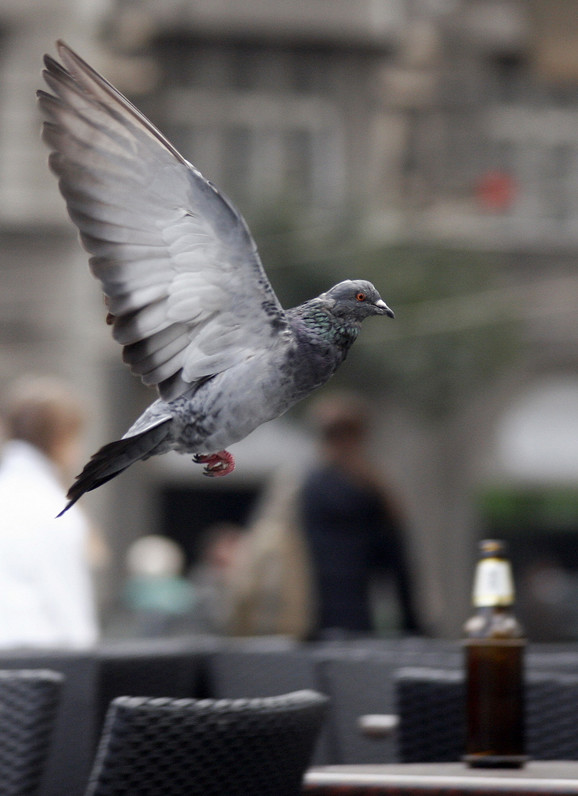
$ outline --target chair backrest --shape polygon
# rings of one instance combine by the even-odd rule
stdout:
[[[465,684],[462,670],[449,671],[416,667],[398,670],[395,677],[399,722],[397,735],[399,759],[403,762],[443,762],[459,760],[464,751],[465,735]],[[578,713],[578,676],[562,672],[548,672],[537,669],[526,673],[526,697],[525,728],[527,752],[531,758],[541,760],[567,759],[578,760],[578,734],[576,730],[576,717]]]
[[[413,667],[399,669],[394,676],[399,723],[397,730],[397,745],[398,757],[401,762],[447,762],[460,760],[465,748],[465,687],[463,671]]]
[[[273,796],[297,796],[301,791],[302,779],[311,759],[315,741],[325,713],[327,698],[314,691],[305,690],[274,697],[231,700],[204,700],[132,697],[118,697],[111,704],[86,796],[119,796],[129,794],[147,794],[151,796]]]
[[[38,792],[47,758],[64,677],[58,673],[46,670],[0,670],[0,791],[3,796],[31,796]]]
[[[526,737],[528,754],[535,759],[546,760],[578,760],[578,733],[576,727],[576,719],[578,715],[578,677],[574,674],[559,672],[539,672],[534,671],[527,676],[526,721]]]
[[[212,697],[230,699],[266,697],[278,695],[304,689],[325,691],[319,676],[319,661],[305,649],[299,649],[294,647],[276,648],[272,646],[259,649],[257,643],[231,645],[213,654],[210,659],[210,693]],[[328,734],[329,722],[326,721],[319,735],[314,751],[313,764],[318,765],[328,764],[334,761],[330,752],[332,745]]]
[[[322,689],[330,698],[331,725],[335,758],[332,762],[348,764],[394,762],[397,758],[395,733],[389,737],[377,738],[362,734],[358,723],[364,714],[396,714],[394,675],[399,668],[422,662],[435,661],[437,666],[457,667],[461,659],[457,653],[439,645],[434,648],[399,643],[387,649],[362,645],[360,650],[326,650],[322,666]]]
[[[107,711],[112,700],[118,696],[129,694],[135,694],[152,697],[191,698],[200,696],[199,685],[204,654],[202,644],[196,645],[194,640],[189,644],[165,638],[101,645],[98,651],[95,695],[97,712],[96,720],[99,734],[102,730]]]

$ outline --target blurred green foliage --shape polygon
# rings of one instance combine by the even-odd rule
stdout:
[[[567,531],[573,532],[577,531],[578,505],[578,490],[572,486],[557,486],[534,488],[496,486],[485,490],[478,498],[478,507],[490,532],[497,534],[511,534],[520,533],[526,535],[534,530]]]

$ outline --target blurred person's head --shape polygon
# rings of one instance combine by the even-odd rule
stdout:
[[[4,430],[7,439],[24,441],[35,447],[56,464],[59,469],[66,471],[75,466],[78,455],[79,438],[85,421],[85,412],[81,402],[73,393],[69,384],[52,377],[31,375],[19,379],[13,383],[6,393],[3,407],[4,411]]]
[[[181,575],[184,569],[185,557],[183,550],[175,541],[165,536],[154,534],[150,534],[139,538],[132,543],[127,550],[126,559],[127,570],[130,576],[152,578],[176,577]]]
[[[218,522],[205,529],[200,540],[198,556],[200,563],[214,569],[228,569],[234,565],[243,536],[243,527],[231,522]]]
[[[344,392],[337,392],[324,395],[313,402],[309,414],[309,419],[317,434],[325,454],[339,456],[353,449],[363,447],[369,433],[372,417],[372,409],[370,404],[361,396],[354,393]]]

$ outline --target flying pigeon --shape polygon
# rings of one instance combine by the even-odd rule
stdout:
[[[38,91],[39,106],[44,116],[43,138],[52,151],[48,161],[88,254],[91,271],[101,282],[114,339],[123,346],[123,361],[148,385],[156,386],[159,396],[119,440],[106,445],[93,455],[69,490],[65,511],[85,493],[98,487],[138,461],[173,450],[194,455],[194,461],[204,464],[207,476],[223,476],[234,470],[234,460],[227,448],[265,422],[277,417],[327,381],[343,361],[365,318],[374,315],[395,316],[370,281],[348,279],[294,309],[283,309],[266,275],[245,220],[227,198],[175,149],[156,127],[110,83],[60,40],[56,45],[62,64],[45,55],[43,77],[52,92]]]

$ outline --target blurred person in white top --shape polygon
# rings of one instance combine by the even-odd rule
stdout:
[[[84,423],[84,411],[68,385],[48,377],[26,377],[14,384],[5,399],[3,420],[5,441],[0,452],[0,648],[87,648],[95,642],[98,634],[95,602],[89,562],[90,527],[82,511],[76,505],[60,518],[55,518],[66,503],[64,484],[78,460],[80,434]]]

